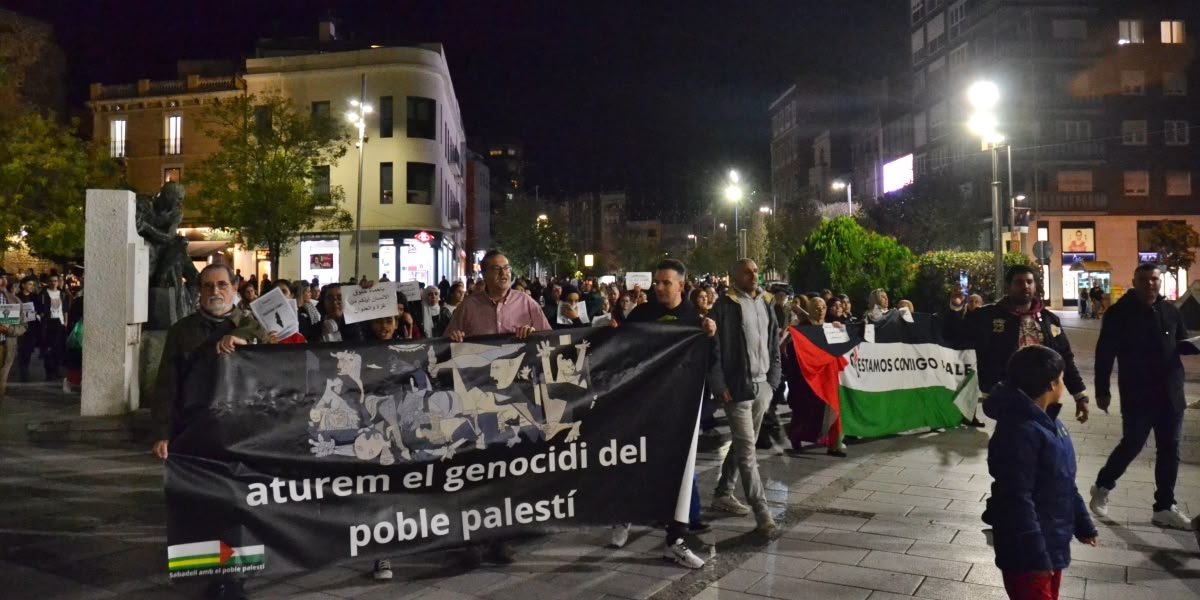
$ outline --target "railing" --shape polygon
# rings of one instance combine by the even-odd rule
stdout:
[[[237,85],[237,78],[234,76],[229,76],[225,77],[199,77],[195,87],[204,90],[229,90],[236,89]]]
[[[1106,152],[1105,143],[1101,141],[1074,141],[1047,145],[1038,148],[1038,159],[1087,160],[1100,160],[1105,158]]]
[[[125,140],[112,140],[110,143],[110,157],[115,158],[125,158],[127,149]]]
[[[183,144],[181,137],[160,139],[160,146],[159,144],[160,156],[183,155]]]
[[[1087,211],[1106,210],[1108,205],[1107,200],[1107,194],[1101,192],[1083,193],[1069,193],[1051,192],[1049,193],[1041,193],[1037,201],[1038,209],[1042,211]]]
[[[185,82],[177,80],[166,80],[162,81],[151,81],[149,87],[148,94],[168,94],[181,92],[186,89]]]

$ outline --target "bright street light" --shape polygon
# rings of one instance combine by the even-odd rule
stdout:
[[[740,181],[740,177],[739,173],[735,170],[731,170],[729,173],[729,180],[735,184]]]
[[[769,206],[762,206],[759,208],[759,212],[763,214],[769,214],[773,211],[772,210]]]
[[[359,99],[350,99],[350,104],[355,110],[347,114],[348,120],[356,127],[358,134],[358,167],[356,197],[354,250],[354,277],[362,277],[360,267],[362,232],[362,205],[364,152],[367,139],[365,115],[371,112],[371,106],[365,103],[366,93],[366,73],[361,76]]]
[[[997,85],[990,81],[978,81],[971,85],[967,91],[968,101],[973,108],[981,112],[990,111],[998,105],[1000,98],[1000,91]]]
[[[977,81],[969,87],[966,94],[969,103],[974,111],[967,124],[971,132],[980,137],[982,149],[990,151],[992,160],[992,180],[991,184],[992,206],[992,228],[994,252],[996,292],[997,299],[1004,295],[1003,282],[1004,270],[1002,228],[1001,226],[1002,212],[1000,196],[999,165],[998,147],[1004,140],[1004,136],[998,131],[999,123],[995,111],[999,103],[1001,95],[999,87],[993,81]]]
[[[548,216],[545,214],[541,214],[537,216],[537,221],[543,221],[548,220]]]
[[[847,182],[840,180],[835,180],[832,184],[831,188],[837,191],[846,190],[848,210],[850,215],[853,216],[852,193],[852,182]]]
[[[740,186],[734,185],[729,185],[725,190],[725,195],[727,199],[736,203],[743,197],[743,192]]]

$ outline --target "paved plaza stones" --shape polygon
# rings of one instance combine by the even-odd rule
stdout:
[[[828,458],[823,451],[779,457],[760,454],[760,466],[781,535],[765,544],[753,532],[754,518],[709,514],[715,529],[700,539],[715,546],[715,555],[702,570],[689,571],[661,560],[662,531],[635,527],[625,549],[606,548],[608,530],[574,531],[519,541],[515,565],[464,572],[441,556],[393,558],[394,581],[372,582],[368,561],[326,569],[300,577],[253,580],[248,587],[252,598],[592,599],[695,598],[705,600],[821,599],[894,600],[911,597],[952,600],[1006,598],[980,518],[990,484],[985,459],[989,428],[908,435],[850,445],[849,459]],[[0,411],[0,598],[195,598],[202,592],[196,584],[168,585],[164,572],[165,523],[161,465],[140,447],[127,444],[32,444],[25,434],[25,422],[69,415],[78,410],[78,395],[68,395],[47,384],[15,384]],[[1110,519],[1098,521],[1100,547],[1073,545],[1074,564],[1064,573],[1062,596],[1069,598],[1130,600],[1200,598],[1200,553],[1192,533],[1163,530],[1150,524],[1153,483],[1152,442],[1110,495]],[[1079,486],[1085,492],[1121,434],[1116,405],[1110,415],[1095,410],[1087,425],[1067,421],[1079,458]],[[1188,410],[1177,496],[1185,513],[1200,513],[1200,410]],[[1085,379],[1090,384],[1095,324],[1065,316]],[[702,494],[707,504],[718,474],[721,455],[701,453],[698,464]],[[1200,401],[1200,359],[1188,358],[1190,399]]]

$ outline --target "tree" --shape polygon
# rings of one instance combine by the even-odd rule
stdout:
[[[545,213],[535,201],[526,197],[517,197],[506,202],[494,219],[496,246],[503,251],[516,271],[532,276],[536,265],[547,269],[559,266],[560,261],[565,261],[573,258],[565,235],[550,218],[539,218]],[[563,262],[564,268],[570,266]]]
[[[616,236],[615,243],[615,250],[617,261],[622,269],[627,272],[650,271],[663,259],[665,255],[658,238],[650,238],[644,229],[626,229]]]
[[[1193,227],[1182,221],[1163,220],[1151,231],[1150,238],[1151,246],[1159,253],[1159,261],[1173,277],[1177,278],[1179,269],[1190,269],[1196,259],[1195,248],[1200,245],[1200,234]]]
[[[789,271],[791,283],[797,291],[814,291],[826,288],[849,295],[853,303],[865,302],[870,291],[880,287],[897,297],[901,297],[909,290],[914,259],[909,249],[897,243],[895,239],[865,230],[850,217],[840,217],[825,223],[806,239],[793,256]]]
[[[279,262],[305,231],[322,230],[333,231],[349,229],[354,225],[349,213],[340,207],[345,195],[340,186],[330,186],[322,168],[335,165],[348,151],[349,132],[327,115],[315,115],[277,94],[239,96],[210,105],[202,117],[205,131],[221,148],[202,162],[191,180],[197,185],[200,211],[212,226],[232,230],[238,242],[249,248],[266,247],[270,256],[272,273],[278,274]]]
[[[945,176],[931,176],[923,178],[899,191],[874,200],[868,200],[862,212],[861,223],[867,228],[893,237],[916,253],[950,249],[969,249],[977,246],[982,214],[972,206],[955,181]]]
[[[966,273],[968,280],[968,293],[977,293],[987,301],[995,301],[996,288],[994,254],[989,251],[963,252],[949,251],[929,252],[917,258],[915,274],[910,298],[921,312],[936,312],[947,306],[951,292],[960,287],[960,274]],[[1041,270],[1035,261],[1027,255],[1016,253],[1004,254],[1005,268],[1020,265],[1030,266],[1034,271],[1038,289],[1044,291]]]
[[[734,262],[736,249],[735,242],[730,236],[718,236],[698,240],[689,254],[686,264],[690,273],[698,276],[709,274],[726,273]]]
[[[763,262],[765,270],[777,270],[782,275],[787,269],[789,261],[806,237],[822,224],[814,202],[806,199],[802,199],[796,203],[781,207],[767,220],[767,245],[766,256]]]
[[[51,114],[44,115],[34,110],[23,110],[20,114],[0,121],[0,230],[5,250],[23,244],[36,256],[59,263],[82,261],[84,246],[84,223],[86,190],[90,187],[112,189],[124,187],[119,167],[98,145],[86,143],[74,134],[78,127],[76,121],[65,127]]]

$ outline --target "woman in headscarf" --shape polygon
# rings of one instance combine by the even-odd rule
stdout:
[[[864,320],[871,323],[881,320],[890,312],[889,301],[886,291],[880,288],[871,291],[868,298],[868,308],[864,315]]]

